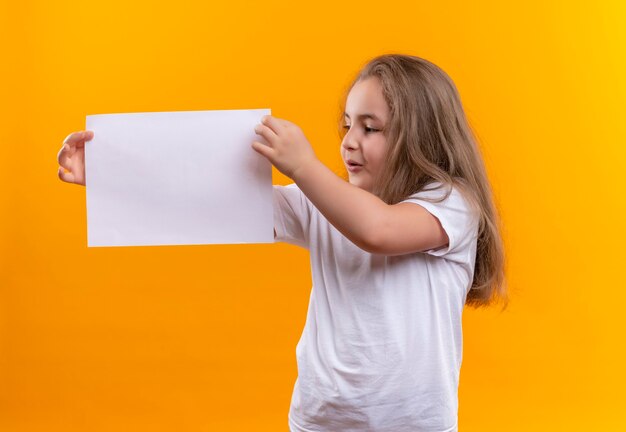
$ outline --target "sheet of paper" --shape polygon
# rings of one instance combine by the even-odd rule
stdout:
[[[266,142],[254,132],[254,127],[270,109],[218,110],[88,115],[85,129],[94,131],[94,138],[85,144],[85,158],[88,246],[132,246],[255,243],[273,243],[273,220],[271,163],[251,148],[252,141]]]

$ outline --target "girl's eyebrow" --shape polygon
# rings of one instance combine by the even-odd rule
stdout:
[[[381,121],[381,119],[374,114],[370,113],[366,113],[358,115],[357,116],[358,119],[369,118],[375,120]],[[344,117],[346,117],[350,120],[350,116],[348,114],[344,112]]]

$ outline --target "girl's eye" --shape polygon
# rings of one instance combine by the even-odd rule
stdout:
[[[366,133],[377,132],[380,130],[371,128],[368,127],[363,128],[365,129]],[[347,130],[350,129],[350,125],[346,125],[342,126]]]

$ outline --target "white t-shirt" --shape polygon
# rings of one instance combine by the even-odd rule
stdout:
[[[273,186],[275,241],[299,245],[309,250],[313,283],[305,327],[296,348],[298,376],[294,386],[289,415],[289,426],[292,432],[350,432],[354,431],[387,432],[442,432],[458,431],[458,386],[462,355],[462,312],[473,277],[478,229],[478,215],[472,212],[456,187],[448,198],[440,203],[432,203],[419,198],[443,196],[444,189],[418,192],[405,201],[421,205],[438,218],[449,237],[449,246],[437,250],[394,256],[372,254],[360,249],[333,227],[300,190],[294,182],[287,186]]]

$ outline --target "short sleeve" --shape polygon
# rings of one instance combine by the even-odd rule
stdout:
[[[277,185],[273,185],[273,200],[274,222],[274,228],[276,232],[274,242],[283,242],[296,245],[308,249],[308,229],[310,218],[310,211],[306,196],[302,192],[295,183],[285,186]]]
[[[436,249],[432,249],[422,252],[433,256],[442,257],[454,261],[463,262],[467,261],[471,251],[471,247],[476,245],[478,233],[478,215],[472,209],[457,187],[453,187],[449,196],[441,202],[431,202],[423,198],[437,199],[445,196],[449,186],[439,186],[435,189],[419,191],[402,202],[409,202],[417,204],[423,207],[438,219],[449,238],[449,245]],[[426,188],[431,189],[431,185]]]

